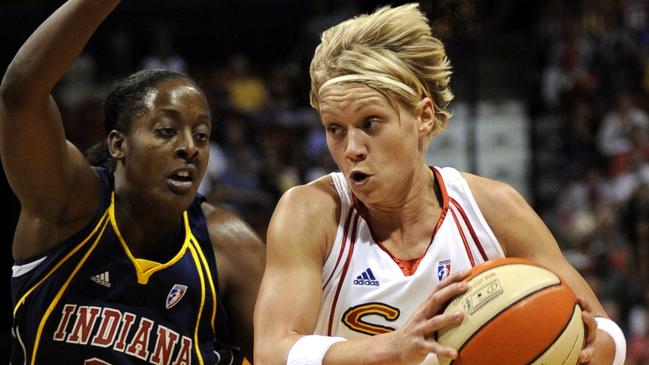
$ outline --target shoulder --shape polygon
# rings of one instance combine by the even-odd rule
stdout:
[[[473,195],[481,209],[492,207],[499,209],[506,207],[514,208],[527,205],[525,199],[512,187],[508,184],[504,182],[480,176],[465,172],[461,172],[462,177],[465,179]]]
[[[278,207],[289,207],[293,209],[298,209],[303,210],[303,213],[310,214],[317,214],[327,210],[336,209],[340,206],[340,199],[334,185],[333,179],[329,176],[324,176],[307,184],[296,186],[290,189],[285,193],[280,200]]]
[[[466,179],[468,185],[481,212],[506,252],[525,235],[525,231],[541,229],[544,227],[540,219],[522,195],[507,183],[500,181],[463,172],[462,176]]]
[[[207,230],[215,250],[225,245],[236,244],[256,244],[259,239],[253,229],[238,215],[230,211],[220,207],[215,206],[206,202],[202,202],[201,207],[206,219]]]
[[[225,293],[230,293],[245,290],[248,285],[258,284],[258,280],[253,283],[256,278],[260,278],[263,270],[265,259],[265,248],[263,242],[252,228],[240,217],[234,213],[222,208],[203,202],[201,206],[206,218],[208,232],[213,251],[215,255],[219,274],[218,277],[221,290]],[[245,277],[248,278],[249,283],[245,285]]]
[[[331,242],[334,240],[341,209],[340,199],[331,176],[325,176],[308,184],[294,187],[288,190],[282,197],[278,203],[271,219],[268,232],[268,246],[274,248],[280,245],[295,251],[298,246],[303,249],[310,250],[312,254],[324,257],[328,254]]]

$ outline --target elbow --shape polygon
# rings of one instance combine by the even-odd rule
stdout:
[[[0,101],[5,109],[18,108],[21,106],[26,104],[27,100],[30,96],[30,88],[24,77],[22,77],[18,71],[12,70],[11,65],[7,70],[0,85]]]

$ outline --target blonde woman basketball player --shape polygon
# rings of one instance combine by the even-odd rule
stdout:
[[[286,192],[277,206],[268,231],[267,265],[255,311],[255,359],[257,364],[437,364],[437,356],[457,357],[457,350],[435,343],[435,331],[461,323],[461,314],[440,314],[445,302],[468,289],[462,282],[467,269],[490,259],[508,256],[534,259],[560,274],[580,297],[587,337],[579,362],[593,364],[623,364],[624,338],[616,325],[611,321],[588,285],[564,257],[549,230],[520,195],[504,183],[447,168],[428,167],[423,159],[431,138],[444,129],[450,114],[447,107],[453,97],[449,89],[450,66],[441,42],[432,36],[428,21],[414,3],[352,18],[324,32],[311,64],[311,105],[319,112],[325,130],[328,147],[341,172],[332,174]]]

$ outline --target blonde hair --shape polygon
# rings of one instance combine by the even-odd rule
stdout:
[[[329,80],[337,78],[336,82],[354,82],[361,83],[382,93],[396,97],[407,106],[416,107],[423,97],[431,97],[435,108],[435,125],[433,135],[444,129],[451,114],[446,108],[453,98],[449,85],[451,73],[451,66],[441,41],[433,36],[427,19],[416,4],[407,4],[396,7],[383,7],[371,14],[364,14],[345,21],[323,32],[320,43],[316,49],[310,67],[311,85],[310,98],[311,106],[318,110],[320,90],[330,84],[324,85]],[[345,78],[345,75],[357,75]],[[391,82],[384,82],[387,77]]]

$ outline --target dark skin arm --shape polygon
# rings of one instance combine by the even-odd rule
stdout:
[[[587,363],[593,365],[610,365],[613,360],[615,349],[613,341],[606,332],[596,330],[596,325],[593,316],[608,317],[603,307],[588,284],[572,265],[566,260],[552,234],[541,219],[527,203],[522,196],[507,184],[493,180],[469,174],[463,174],[467,181],[485,218],[502,246],[506,256],[526,258],[536,261],[557,273],[565,280],[580,299],[580,305],[584,311],[582,316],[586,329],[587,338],[585,347],[580,354],[580,363]]]
[[[233,333],[239,346],[248,360],[253,362],[253,315],[255,303],[265,265],[265,245],[249,225],[236,215],[223,209],[204,203],[202,207],[207,217],[209,232],[217,263],[219,285],[224,302],[233,325]]]
[[[0,154],[8,181],[20,201],[22,208],[14,240],[13,254],[16,259],[26,258],[41,253],[87,224],[97,207],[99,185],[96,175],[79,150],[66,140],[59,110],[50,93],[54,86],[78,56],[99,24],[119,4],[118,0],[71,0],[64,4],[37,28],[20,49],[8,67],[0,87]]]

